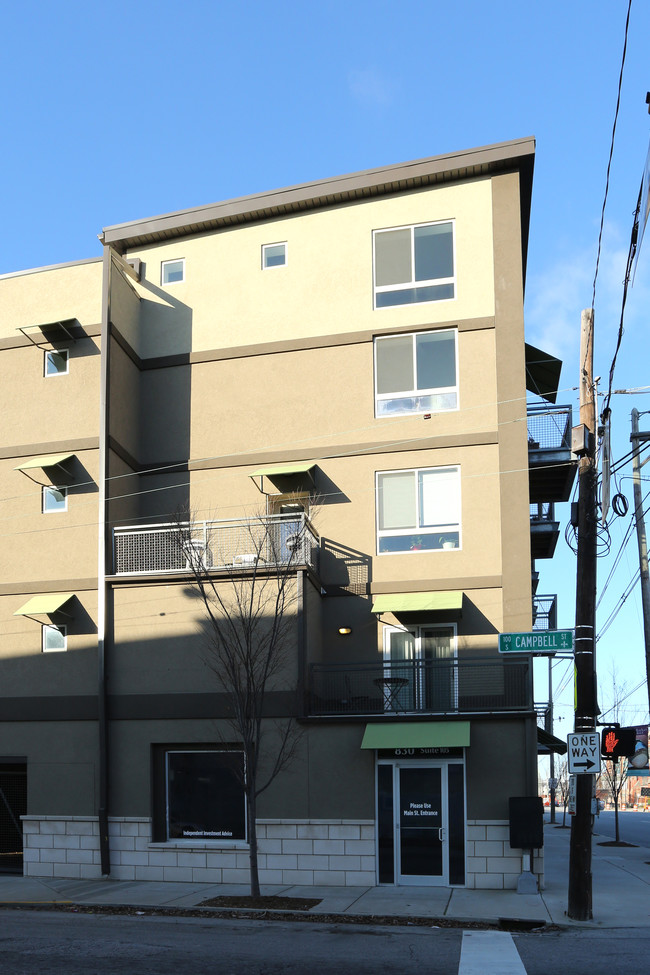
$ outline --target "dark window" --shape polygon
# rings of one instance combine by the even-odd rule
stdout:
[[[155,746],[153,757],[154,785],[154,840],[161,842],[168,840],[212,840],[221,841],[246,840],[246,819],[243,780],[244,761],[242,752],[235,749],[217,749],[202,745],[191,748],[187,746]]]

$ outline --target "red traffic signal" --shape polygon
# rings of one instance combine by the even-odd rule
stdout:
[[[611,758],[630,757],[634,755],[636,746],[636,728],[604,727],[601,733],[601,756],[607,758]]]

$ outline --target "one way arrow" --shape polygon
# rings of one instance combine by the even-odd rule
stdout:
[[[585,761],[587,762],[573,762],[574,768],[586,768],[587,770],[595,766],[596,763],[590,760]]]

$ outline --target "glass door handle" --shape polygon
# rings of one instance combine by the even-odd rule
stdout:
[[[446,828],[442,827],[438,827],[438,838],[440,842],[444,842],[445,838],[444,833]]]

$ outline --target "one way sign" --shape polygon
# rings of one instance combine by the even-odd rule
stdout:
[[[569,774],[600,774],[600,737],[598,732],[568,734],[567,740],[569,767]]]

